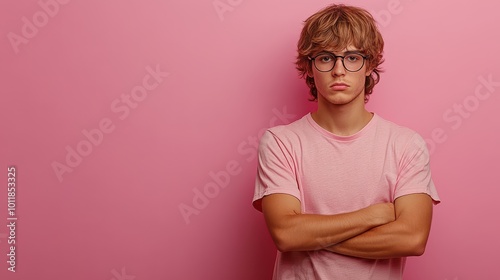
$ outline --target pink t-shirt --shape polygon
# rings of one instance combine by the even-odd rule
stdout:
[[[301,201],[302,213],[319,214],[335,214],[354,211],[376,203],[391,202],[401,196],[414,193],[425,193],[431,196],[436,204],[440,201],[431,177],[428,151],[425,142],[416,132],[388,121],[375,114],[372,119],[362,130],[351,136],[337,136],[320,127],[308,113],[302,118],[290,124],[271,128],[265,132],[260,141],[258,169],[253,205],[257,210],[261,211],[261,200],[264,196],[276,193],[291,194]],[[386,280],[401,279],[406,258],[372,260],[345,256],[322,250],[313,251],[277,253],[274,275],[274,279],[284,280],[293,279],[342,279],[371,280],[382,279]]]

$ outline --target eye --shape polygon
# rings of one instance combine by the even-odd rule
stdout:
[[[333,57],[331,55],[325,54],[324,55],[320,55],[317,57],[318,61],[319,61],[323,63],[328,63],[332,61],[333,61]]]
[[[361,56],[360,55],[352,54],[347,56],[346,55],[346,59],[350,62],[356,62],[360,60],[361,60]]]

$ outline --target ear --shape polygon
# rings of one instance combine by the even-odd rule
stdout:
[[[373,71],[373,68],[370,64],[369,62],[366,66],[366,71],[365,76],[367,76],[367,77],[371,75]]]
[[[373,68],[372,68],[369,66],[368,66],[366,71],[365,76],[367,76],[367,77],[371,75],[373,70]]]
[[[307,73],[306,73],[308,77],[314,78],[312,77],[314,77],[312,67],[312,65],[309,65],[308,69],[307,67]]]

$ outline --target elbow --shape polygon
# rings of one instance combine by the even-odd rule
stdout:
[[[281,253],[293,251],[293,246],[289,240],[287,239],[277,237],[273,237],[273,240],[278,251],[283,252]]]
[[[425,246],[415,246],[409,253],[408,255],[411,256],[420,256],[424,254],[425,250]]]
[[[425,253],[426,245],[426,240],[424,241],[422,241],[416,244],[414,248],[414,256],[420,256],[424,254]]]
[[[297,247],[293,240],[292,236],[285,231],[283,230],[281,231],[276,231],[271,234],[275,245],[278,251],[285,253],[283,252],[297,251]]]
[[[408,250],[407,255],[410,256],[420,256],[424,254],[425,252],[427,241],[427,235],[416,235],[411,238],[411,240],[407,243],[409,243],[407,248]]]
[[[276,245],[277,250],[282,253],[289,252],[293,251],[290,246],[285,245],[287,244],[275,243]]]

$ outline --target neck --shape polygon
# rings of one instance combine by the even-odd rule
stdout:
[[[374,115],[367,111],[365,107],[364,98],[362,103],[358,102],[351,102],[347,104],[343,104],[339,105],[330,103],[320,98],[318,100],[318,110],[312,113],[312,117],[320,126],[334,134],[342,136],[347,136],[355,134],[368,124]]]

